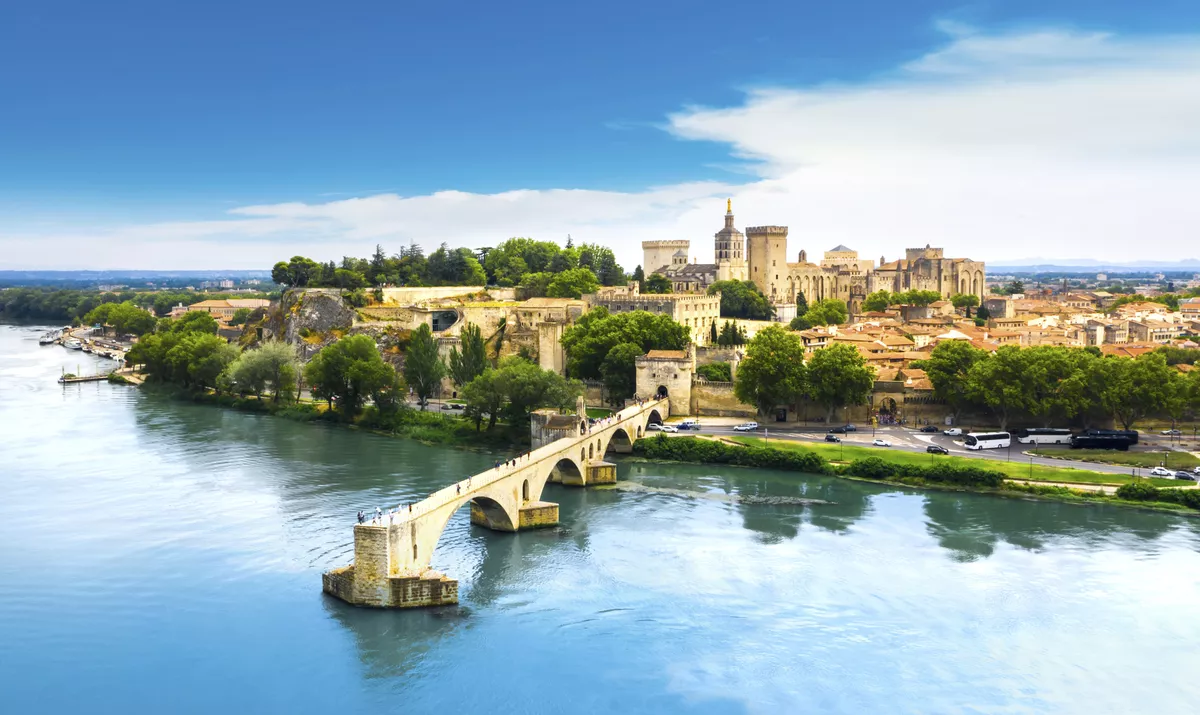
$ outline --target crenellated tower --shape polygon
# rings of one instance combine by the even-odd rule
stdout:
[[[792,302],[794,299],[787,287],[789,280],[789,271],[786,254],[788,230],[787,226],[759,226],[746,228],[748,251],[748,269],[749,280],[753,281],[770,301]]]

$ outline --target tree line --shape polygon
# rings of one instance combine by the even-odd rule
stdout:
[[[139,291],[101,292],[97,290],[88,290],[33,288],[0,288],[0,317],[15,320],[42,320],[83,324],[94,322],[87,319],[89,313],[101,306],[110,304],[129,303],[158,317],[165,317],[176,304],[190,305],[204,300],[234,298],[270,298],[274,296],[269,293],[246,294],[210,293],[194,291]]]
[[[943,341],[932,350],[929,359],[912,365],[925,370],[933,385],[935,395],[949,406],[956,418],[966,409],[986,410],[992,414],[1003,431],[1016,419],[1043,426],[1074,424],[1086,428],[1109,418],[1129,430],[1148,417],[1180,418],[1200,411],[1200,370],[1184,374],[1167,361],[1175,354],[1167,348],[1133,358],[1105,356],[1096,348],[1072,348],[1049,346],[1022,348],[1003,345],[993,353],[976,348],[966,341]]]
[[[351,292],[386,286],[490,285],[505,287],[523,286],[531,296],[575,297],[595,291],[600,285],[610,286],[625,282],[626,276],[611,249],[594,244],[575,246],[569,238],[564,248],[553,242],[518,237],[507,240],[494,247],[450,249],[445,243],[427,257],[420,246],[415,243],[389,256],[379,244],[371,258],[343,257],[339,264],[332,261],[321,263],[300,255],[276,263],[272,270],[272,279],[277,283],[291,287],[329,287]]]

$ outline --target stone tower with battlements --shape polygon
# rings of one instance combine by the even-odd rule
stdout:
[[[749,280],[753,281],[771,302],[792,302],[796,297],[788,295],[789,268],[787,262],[787,244],[788,228],[784,226],[757,226],[746,229]]]

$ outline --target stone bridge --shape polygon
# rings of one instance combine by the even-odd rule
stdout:
[[[579,415],[549,417],[535,414],[533,450],[512,461],[450,485],[413,504],[402,507],[398,513],[354,526],[354,564],[323,574],[323,590],[352,604],[382,607],[412,607],[458,603],[457,581],[430,569],[432,554],[450,517],[460,508],[470,502],[471,523],[500,531],[511,531],[557,525],[559,505],[540,500],[547,481],[577,486],[615,482],[615,466],[602,460],[608,449],[618,453],[632,452],[632,442],[643,436],[649,423],[659,422],[670,413],[667,397],[633,405],[591,425]]]

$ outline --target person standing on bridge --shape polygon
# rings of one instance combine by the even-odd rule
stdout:
[[[456,485],[456,494],[461,494],[461,483],[457,484]]]

